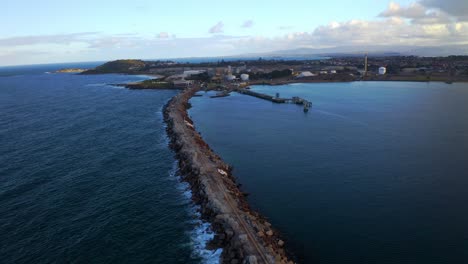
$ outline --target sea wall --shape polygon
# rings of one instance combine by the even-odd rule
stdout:
[[[199,87],[191,87],[174,96],[164,108],[164,117],[167,127],[171,147],[174,151],[179,164],[179,169],[183,179],[189,183],[191,187],[194,201],[200,205],[203,218],[211,223],[216,235],[211,244],[212,247],[223,248],[222,263],[293,263],[288,257],[284,248],[284,242],[266,219],[249,207],[244,194],[240,190],[232,173],[232,167],[227,164],[205,143],[200,134],[196,131],[193,123],[187,113],[190,98],[198,91]]]

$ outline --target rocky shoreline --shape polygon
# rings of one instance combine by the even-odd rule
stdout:
[[[69,68],[65,69],[61,69],[54,72],[55,73],[81,73],[87,71],[87,69],[75,68]]]
[[[239,263],[292,263],[291,258],[287,253],[284,247],[284,242],[277,231],[272,228],[270,223],[257,212],[253,211],[248,204],[244,193],[242,193],[232,173],[232,167],[225,163],[204,141],[201,136],[195,129],[192,121],[188,115],[187,110],[190,106],[189,100],[200,88],[196,86],[184,90],[172,98],[165,106],[163,112],[171,147],[175,152],[181,176],[190,184],[195,202],[200,205],[203,218],[212,224],[212,227],[216,234],[211,246],[215,248],[223,248],[221,259],[222,263],[234,264]]]

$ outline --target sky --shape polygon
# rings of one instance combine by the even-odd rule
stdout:
[[[83,0],[79,1],[47,0],[8,0],[2,5],[0,20],[0,65],[12,65],[67,62],[100,61],[129,58],[152,59],[191,57],[226,56],[302,48],[326,48],[344,46],[360,47],[368,45],[406,45],[419,46],[468,45],[468,0],[397,0],[393,1],[371,0],[340,1],[336,0],[316,1],[305,0],[285,1],[244,0],[228,1],[200,0],[196,1],[182,0],[117,0],[109,1]]]

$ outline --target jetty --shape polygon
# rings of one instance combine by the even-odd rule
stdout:
[[[210,98],[215,98],[226,97],[230,95],[230,92],[228,91],[221,91],[223,92],[219,92],[214,95],[210,96]]]
[[[251,90],[242,88],[243,89],[237,89],[237,92],[243,94],[251,96],[276,103],[290,103],[299,105],[303,106],[304,112],[308,112],[309,110],[312,106],[312,102],[300,97],[285,98],[281,98],[278,92],[275,96],[273,96],[269,95],[252,91]]]
[[[222,248],[221,263],[267,264],[271,263],[284,264],[289,264],[293,263],[286,252],[285,243],[279,234],[265,218],[248,205],[245,195],[239,188],[232,171],[232,167],[227,164],[216,154],[212,150],[197,131],[187,112],[189,101],[200,89],[197,84],[184,90],[170,100],[164,109],[164,119],[167,124],[167,130],[170,140],[170,145],[175,152],[182,178],[190,184],[194,201],[200,205],[203,218],[211,223],[213,229],[216,233],[215,237],[210,244],[215,247]]]

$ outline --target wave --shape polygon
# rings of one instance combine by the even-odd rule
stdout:
[[[192,258],[201,260],[201,263],[212,264],[219,264],[221,259],[222,249],[211,250],[207,248],[208,243],[214,238],[215,234],[211,227],[211,224],[201,219],[200,206],[193,204],[192,199],[192,193],[189,184],[185,182],[182,182],[180,175],[178,175],[177,161],[175,161],[171,170],[170,175],[171,178],[177,180],[179,184],[177,187],[183,196],[185,203],[189,204],[188,212],[192,219],[189,224],[195,228],[188,232],[191,241],[190,246],[192,249]]]
[[[118,89],[126,89],[125,87],[111,84],[107,83],[96,83],[92,84],[87,84],[84,86],[89,87],[102,87]]]
[[[84,86],[89,87],[99,87],[108,86],[108,84],[106,83],[94,83],[90,84],[87,84]]]
[[[201,219],[200,206],[193,203],[192,198],[192,193],[190,186],[187,182],[183,182],[181,177],[178,173],[178,162],[174,160],[169,176],[172,180],[176,180],[178,183],[177,188],[181,193],[183,197],[183,202],[189,205],[188,212],[192,219],[189,224],[195,227],[187,234],[190,236],[192,252],[192,258],[201,260],[201,263],[212,264],[219,264],[221,259],[222,249],[208,250],[206,245],[214,238],[215,234],[211,227],[211,224]],[[161,139],[161,143],[168,147],[170,142],[168,135],[163,132]],[[161,106],[156,113],[159,117],[163,119],[164,106]],[[164,132],[167,126],[165,122],[163,122]],[[163,104],[166,105],[170,98]]]
[[[164,105],[166,105],[169,100],[167,100],[155,113],[158,119],[158,121],[161,121],[163,128],[164,133],[162,133],[158,141],[159,145],[165,147],[169,147],[170,142],[169,138],[165,132],[167,128],[167,124],[164,121],[164,112],[163,114],[164,109]]]

